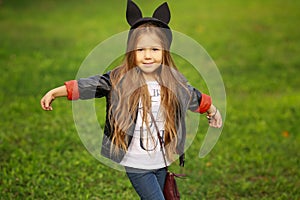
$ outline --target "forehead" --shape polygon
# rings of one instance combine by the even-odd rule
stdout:
[[[139,47],[162,47],[161,41],[160,39],[156,34],[152,33],[145,33],[143,34],[138,37],[136,46]]]

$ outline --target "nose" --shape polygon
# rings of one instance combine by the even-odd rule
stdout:
[[[144,52],[144,58],[147,59],[151,58],[151,50],[150,49],[146,49]]]

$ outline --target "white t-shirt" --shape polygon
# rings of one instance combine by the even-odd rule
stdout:
[[[126,154],[120,164],[124,166],[141,169],[156,169],[160,168],[165,167],[164,159],[162,154],[160,145],[156,129],[154,125],[151,121],[151,117],[148,113],[148,117],[150,130],[147,131],[147,127],[144,121],[142,125],[142,118],[143,114],[141,101],[139,107],[135,128],[132,140],[129,146]],[[160,132],[161,137],[164,138],[164,119],[161,114],[160,109],[161,100],[160,91],[160,85],[155,81],[147,82],[149,93],[151,97],[152,108],[152,112],[155,119]],[[167,160],[167,165],[171,164]]]

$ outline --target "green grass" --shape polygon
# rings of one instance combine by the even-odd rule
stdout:
[[[172,11],[171,27],[193,38],[205,48],[217,64],[225,83],[227,98],[227,110],[226,121],[221,137],[212,152],[203,159],[197,158],[206,128],[205,118],[201,115],[201,125],[198,136],[186,153],[187,161],[185,169],[188,179],[178,181],[183,199],[300,199],[300,155],[299,151],[300,83],[298,76],[300,63],[299,2],[290,0],[241,1],[237,0],[219,1],[168,1]],[[114,0],[110,1],[31,1],[3,0],[0,3],[0,96],[1,110],[0,133],[0,199],[138,199],[124,173],[109,168],[98,161],[85,149],[78,135],[74,124],[71,103],[63,99],[54,102],[54,112],[45,112],[40,109],[39,100],[47,90],[75,77],[78,69],[84,59],[96,45],[115,34],[128,29],[125,19],[125,1]],[[148,1],[136,0],[146,15],[150,15],[155,7],[163,1]],[[193,84],[206,90],[202,80],[197,81],[194,71],[178,66]],[[179,167],[175,165],[171,167],[177,171]]]

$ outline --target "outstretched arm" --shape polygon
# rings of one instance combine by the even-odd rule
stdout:
[[[65,85],[53,89],[47,92],[42,98],[40,102],[41,106],[43,110],[49,111],[53,110],[52,106],[51,105],[55,98],[60,97],[66,97],[68,95],[66,86]]]
[[[205,94],[200,92],[196,89],[191,86],[189,86],[189,88],[192,94],[192,97],[190,103],[190,108],[193,112],[197,112],[202,114],[207,113],[207,118],[210,126],[216,128],[221,128],[222,126],[222,117],[220,111],[212,104],[212,100],[211,97]],[[199,101],[200,99],[200,103]]]

